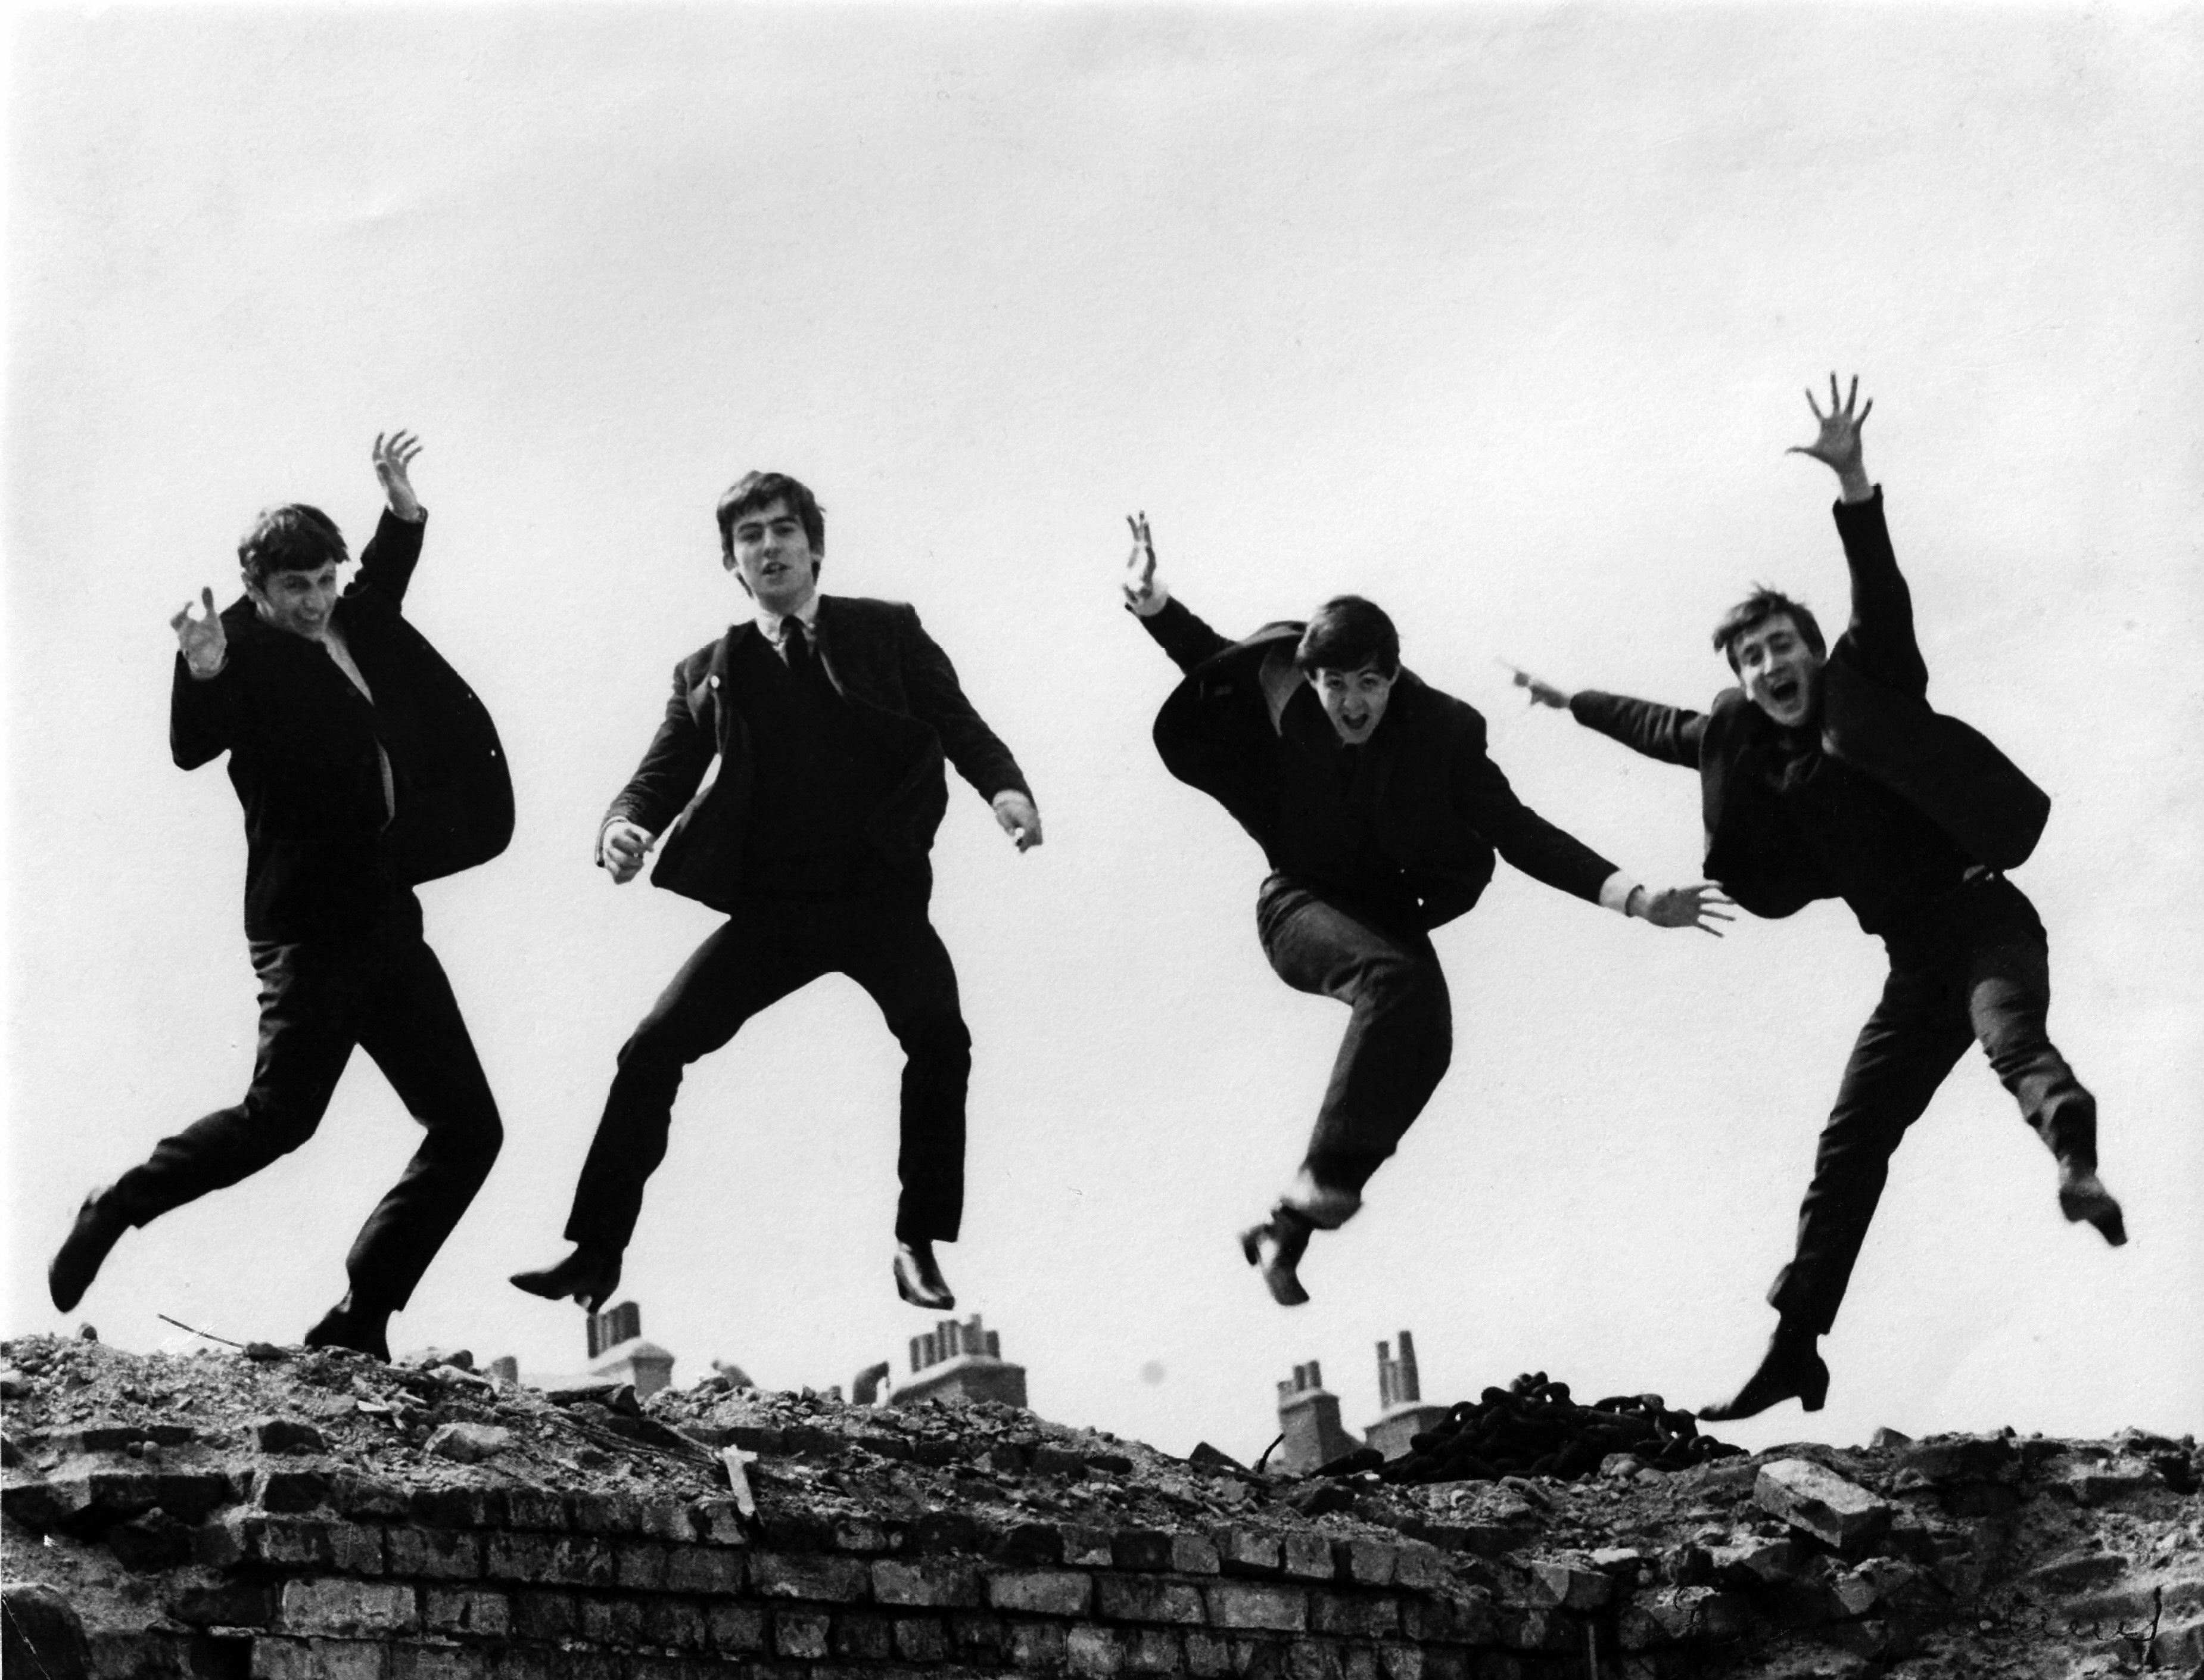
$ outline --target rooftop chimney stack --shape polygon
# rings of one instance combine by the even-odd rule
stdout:
[[[1382,1452],[1389,1460],[1406,1456],[1412,1449],[1409,1444],[1413,1436],[1429,1430],[1448,1416],[1449,1408],[1421,1403],[1419,1377],[1411,1333],[1404,1329],[1399,1333],[1397,1358],[1387,1342],[1377,1343],[1378,1388],[1381,1405],[1381,1416],[1364,1432],[1366,1443]]]
[[[1398,1405],[1417,1404],[1420,1399],[1419,1380],[1411,1333],[1404,1330],[1398,1333],[1399,1357],[1391,1357],[1387,1342],[1380,1341],[1377,1345],[1381,1410],[1389,1410]]]
[[[589,1318],[586,1327],[592,1380],[632,1383],[638,1401],[669,1386],[674,1356],[669,1351],[642,1339],[639,1307],[630,1300]]]
[[[909,1347],[911,1376],[887,1395],[889,1404],[905,1404],[924,1398],[994,1401],[1023,1409],[1028,1405],[1024,1368],[1002,1360],[998,1333],[985,1329],[977,1314],[966,1321],[945,1319],[932,1331],[909,1339]]]
[[[1279,1429],[1283,1438],[1271,1459],[1280,1472],[1303,1475],[1353,1450],[1357,1444],[1341,1425],[1339,1398],[1323,1389],[1319,1362],[1312,1361],[1295,1366],[1292,1378],[1277,1384]]]

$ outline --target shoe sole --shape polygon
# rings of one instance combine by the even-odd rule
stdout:
[[[1775,1395],[1747,1410],[1720,1403],[1700,1410],[1695,1416],[1706,1422],[1726,1422],[1757,1416],[1791,1399],[1797,1399],[1803,1412],[1817,1412],[1824,1408],[1828,1385],[1828,1375],[1825,1363],[1813,1377],[1799,1386]]]
[[[618,1288],[618,1279],[601,1286],[589,1281],[561,1287],[542,1273],[510,1274],[508,1281],[513,1287],[537,1297],[556,1302],[571,1299],[592,1314],[601,1310]]]

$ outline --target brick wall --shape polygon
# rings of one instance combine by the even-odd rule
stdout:
[[[44,1481],[48,1497],[11,1500],[9,1526],[49,1519],[58,1534],[100,1537],[121,1557],[132,1532],[146,1537],[134,1560],[148,1608],[143,1630],[95,1631],[96,1674],[216,1674],[270,1680],[672,1680],[691,1673],[1292,1676],[1318,1680],[1533,1680],[1597,1671],[1611,1680],[1658,1680],[1693,1671],[1689,1653],[1721,1635],[1726,1594],[1688,1588],[1621,1606],[1611,1578],[1593,1569],[1515,1567],[1475,1553],[1480,1530],[1438,1529],[1393,1541],[1306,1530],[1102,1529],[945,1512],[908,1521],[782,1514],[745,1523],[732,1499],[592,1494],[487,1479],[463,1485],[410,1486],[321,1462],[259,1457],[214,1486],[175,1490],[199,1508],[195,1523],[153,1508],[158,1481],[81,1457]]]

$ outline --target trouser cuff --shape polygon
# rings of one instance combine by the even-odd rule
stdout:
[[[1366,1172],[1351,1188],[1343,1186],[1315,1164],[1305,1165],[1278,1201],[1280,1206],[1297,1214],[1318,1229],[1336,1230],[1360,1208],[1360,1184],[1366,1179]]]

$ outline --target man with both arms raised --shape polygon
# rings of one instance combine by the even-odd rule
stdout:
[[[1980,733],[1931,709],[1908,590],[1892,553],[1879,489],[1864,474],[1857,377],[1842,401],[1833,373],[1828,414],[1807,394],[1821,431],[1813,444],[1792,448],[1832,467],[1842,485],[1834,513],[1851,578],[1851,621],[1832,650],[1803,605],[1763,587],[1723,616],[1713,639],[1739,681],[1703,714],[1588,690],[1572,694],[1520,672],[1534,703],[1559,708],[1645,755],[1700,772],[1708,872],[1753,915],[1785,917],[1814,899],[1840,896],[1889,951],[1890,977],[1848,1060],[1801,1211],[1794,1255],[1769,1293],[1780,1321],[1762,1363],[1731,1400],[1700,1413],[1708,1419],[1745,1418],[1793,1397],[1809,1411],[1822,1406],[1829,1376],[1814,1344],[1831,1328],[1899,1144],[1970,1042],[1980,1041],[1995,1072],[2059,1164],[2058,1202],[2067,1220],[2090,1222],[2114,1246],[2126,1241],[2120,1208],[2096,1175],[2096,1105],[2047,1035],[2049,986],[2046,933],[2030,902],[2002,874],[2029,856],[2048,816],[2049,799]]]
[[[387,1319],[401,1307],[489,1172],[502,1142],[499,1113],[446,975],[424,938],[415,885],[469,868],[502,852],[514,826],[511,778],[487,709],[402,613],[427,519],[408,477],[419,443],[404,431],[376,438],[372,459],[388,506],[348,588],[338,591],[347,549],[336,526],[318,508],[295,503],[264,512],[239,547],[245,596],[217,615],[210,589],[170,620],[180,644],[172,686],[171,748],[176,764],[190,770],[226,753],[248,837],[244,923],[261,993],[257,1059],[246,1098],[163,1141],[147,1161],[87,1199],[49,1269],[50,1296],[61,1311],[74,1308],[123,1232],[260,1171],[314,1135],[355,1045],[375,1060],[426,1135],[398,1183],[373,1210],[347,1256],[349,1291],[305,1336],[307,1345],[345,1346],[388,1359]]]

